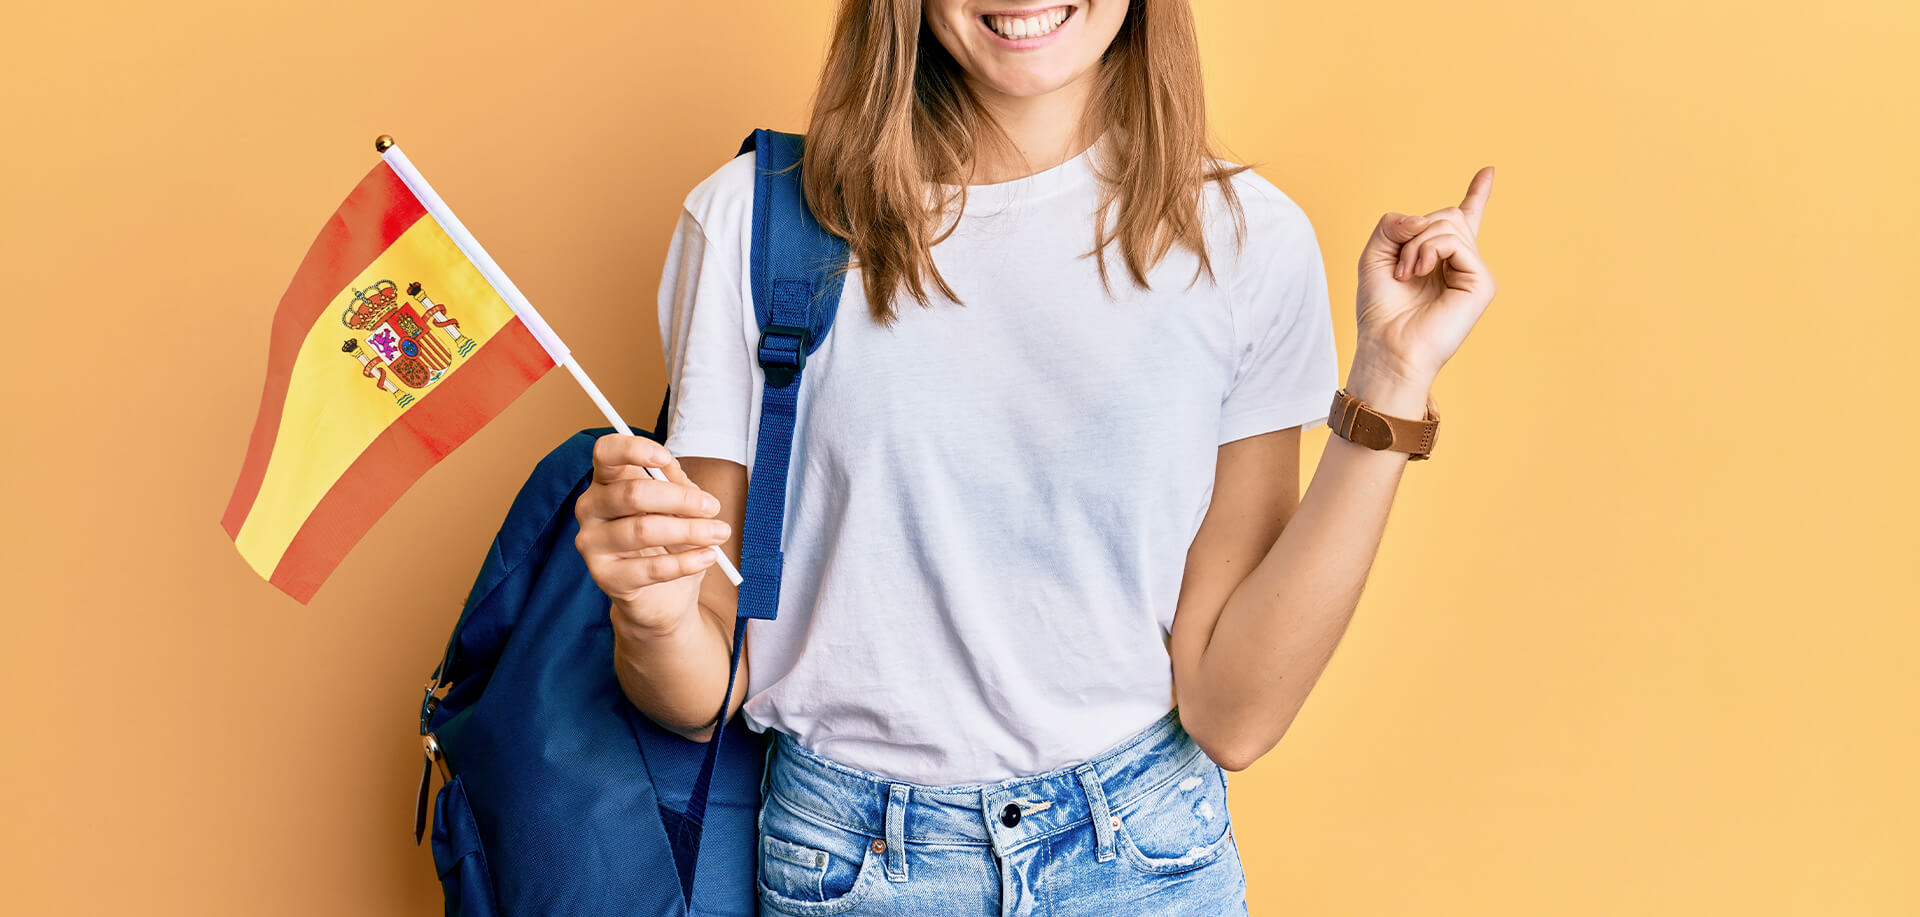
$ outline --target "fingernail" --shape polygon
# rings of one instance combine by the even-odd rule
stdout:
[[[705,495],[703,499],[702,505],[705,512],[710,513],[717,513],[720,508],[719,500],[711,495]]]
[[[730,525],[721,521],[716,521],[708,524],[708,536],[710,540],[720,541],[726,539],[730,534]]]

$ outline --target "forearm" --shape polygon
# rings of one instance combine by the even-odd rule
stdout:
[[[698,613],[681,616],[679,624],[659,631],[645,631],[623,624],[621,614],[614,615],[614,668],[622,691],[634,706],[661,726],[696,741],[705,741],[711,734],[722,695],[726,691],[732,640],[731,630],[721,634],[714,614]],[[744,660],[729,703],[729,715],[738,708],[745,695],[746,665]],[[725,620],[734,620],[730,609]]]
[[[1408,459],[1406,452],[1373,450],[1330,435],[1323,455],[1295,513],[1266,554],[1229,595],[1197,668],[1199,684],[1183,686],[1181,702],[1205,720],[1199,725],[1226,758],[1222,765],[1241,770],[1274,746],[1286,732],[1329,661],[1352,616],[1377,553],[1390,507]],[[1357,356],[1346,390],[1383,413],[1403,417],[1423,417],[1430,381],[1408,380]]]

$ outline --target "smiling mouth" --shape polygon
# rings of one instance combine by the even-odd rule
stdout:
[[[1044,37],[1059,29],[1071,16],[1074,8],[1070,6],[1062,6],[1031,13],[1016,15],[986,14],[979,18],[993,32],[1003,38],[1014,41]]]

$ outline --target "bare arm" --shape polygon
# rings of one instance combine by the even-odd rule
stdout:
[[[1242,770],[1274,746],[1287,731],[1345,632],[1377,554],[1391,505],[1409,457],[1401,451],[1375,451],[1331,435],[1305,496],[1297,502],[1298,428],[1228,443],[1220,448],[1215,495],[1190,552],[1171,639],[1177,699],[1190,735],[1224,768]],[[1358,260],[1358,343],[1346,390],[1385,414],[1410,418],[1424,417],[1428,392],[1442,365],[1455,353],[1494,297],[1497,284],[1477,250],[1477,235],[1493,181],[1493,169],[1477,171],[1461,204],[1414,218],[1392,212],[1382,217]]]
[[[1383,534],[1389,509],[1407,461],[1407,453],[1371,450],[1331,435],[1305,496],[1297,500],[1300,434],[1298,426],[1225,444],[1220,448],[1215,495],[1190,552],[1171,639],[1175,686],[1183,724],[1214,761],[1232,771],[1246,768],[1281,740],[1330,660],[1353,615]],[[1347,390],[1387,414],[1419,417],[1425,405],[1425,388],[1381,381],[1357,366]]]
[[[619,610],[614,609],[616,674],[628,699],[662,726],[702,743],[710,738],[720,698],[726,691],[739,590],[711,566],[699,572],[698,617],[684,617],[666,632],[651,632],[643,627],[625,627]],[[718,517],[732,529],[722,547],[738,567],[747,475],[743,465],[722,459],[690,457],[681,464],[693,484],[719,499],[722,507]],[[741,658],[726,716],[732,719],[746,698],[750,669],[743,638]]]
[[[597,584],[608,594],[615,645],[613,665],[623,692],[636,707],[662,727],[703,743],[711,737],[721,697],[726,691],[738,590],[722,575],[713,572],[710,545],[719,544],[737,564],[747,484],[745,467],[732,461],[694,457],[678,463],[661,445],[642,438],[610,434],[595,445],[595,478],[575,508],[582,527],[576,542]],[[726,715],[731,719],[745,699],[749,670],[744,652]],[[670,480],[655,481],[645,475],[644,465],[661,468]],[[708,496],[717,503],[701,505]]]

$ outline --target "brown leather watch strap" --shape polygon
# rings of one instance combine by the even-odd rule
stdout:
[[[1390,416],[1380,413],[1342,388],[1336,391],[1330,408],[1328,424],[1334,434],[1370,449],[1410,453],[1409,460],[1429,459],[1436,438],[1439,416],[1431,392],[1427,397],[1425,419],[1420,420]]]

